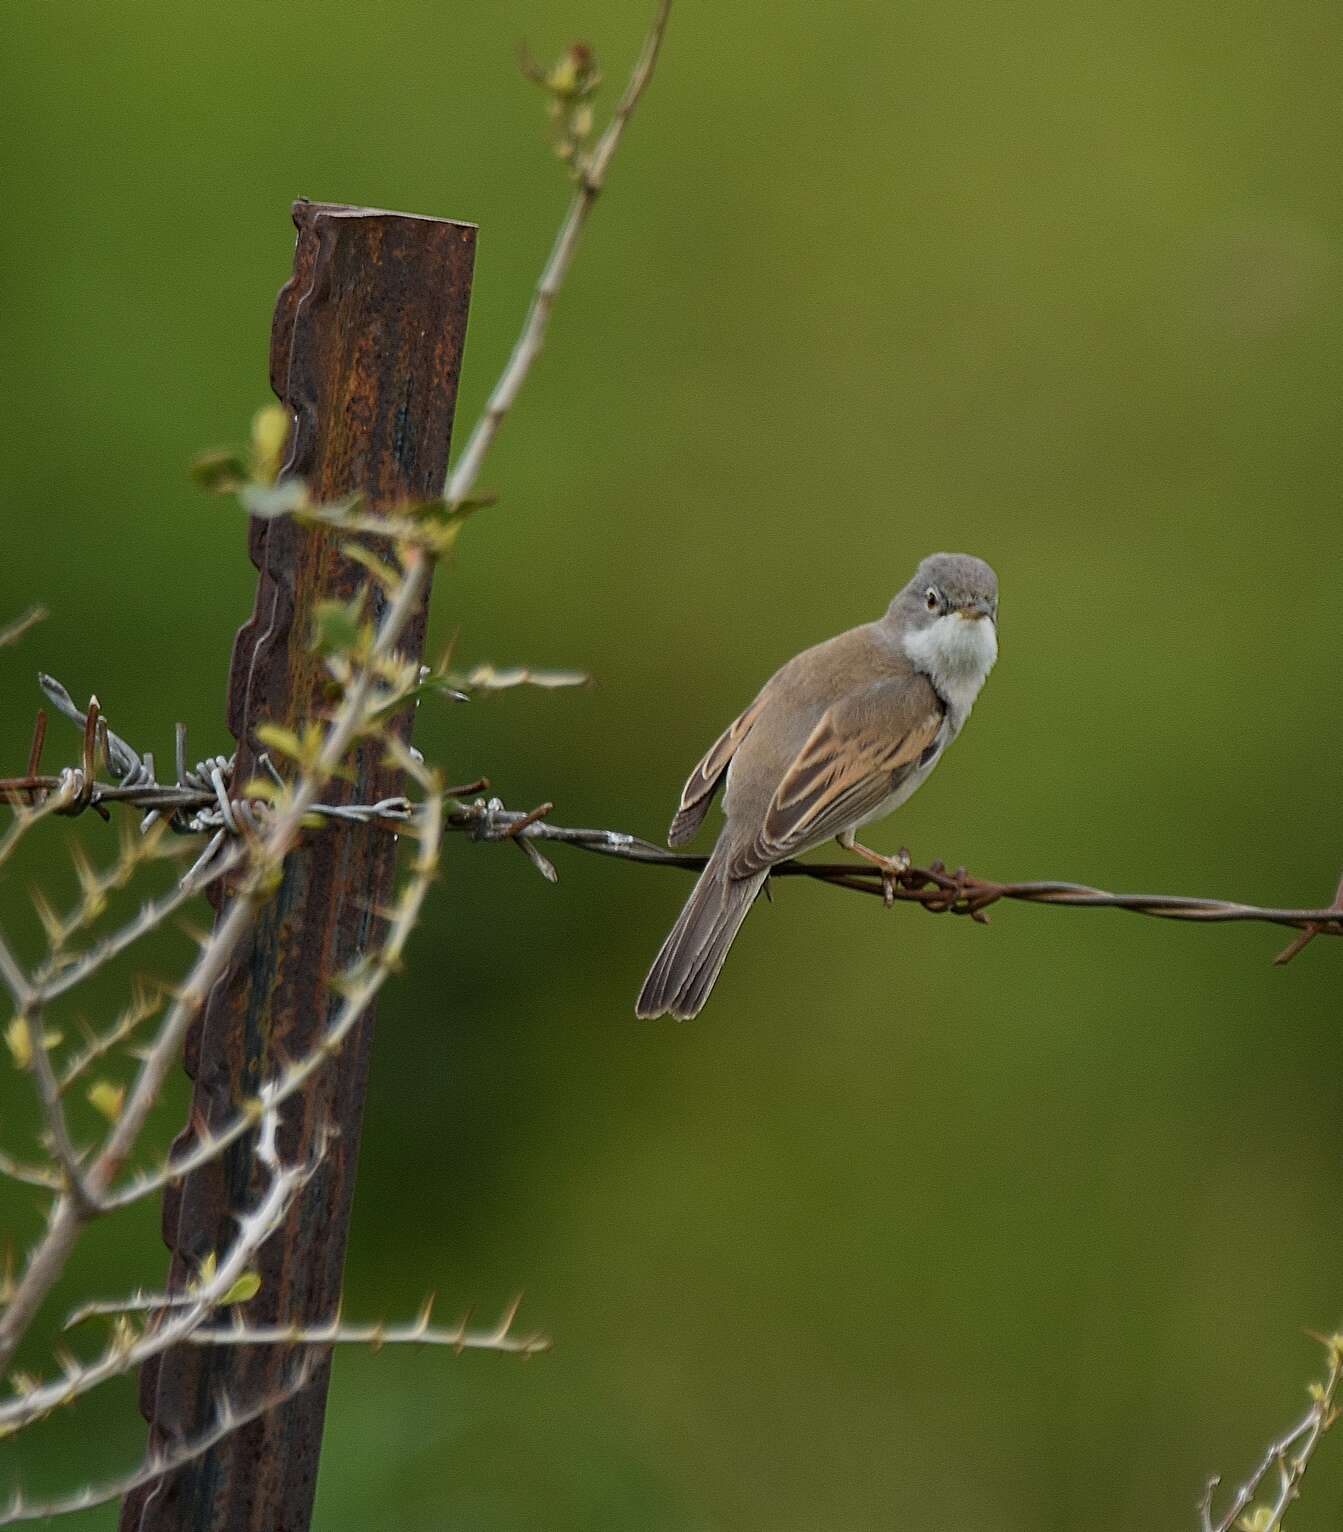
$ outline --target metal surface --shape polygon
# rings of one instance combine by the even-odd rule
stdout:
[[[270,382],[295,419],[286,471],[304,477],[319,500],[361,491],[373,508],[437,495],[443,482],[466,324],[475,240],[474,225],[302,201],[293,208],[298,233],[293,276],[279,294],[272,334]],[[281,1062],[307,1053],[337,1002],[328,984],[372,942],[394,877],[394,837],[377,827],[349,824],[309,832],[287,863],[282,884],[239,949],[187,1041],[185,1065],[194,1083],[191,1123],[223,1122]],[[349,596],[365,582],[362,569],[339,554],[340,537],[283,519],[251,523],[249,552],[260,573],[255,610],[234,641],[227,719],[240,747],[236,781],[249,780],[257,751],[250,731],[263,721],[300,722],[322,712],[323,672],[308,645],[316,601]],[[285,1226],[261,1251],[261,1290],[243,1311],[254,1324],[328,1319],[337,1307],[352,1196],[373,1017],[363,1018],[341,1052],[284,1111],[279,1143],[282,1159],[302,1160],[324,1125],[338,1133]],[[121,1532],[297,1532],[309,1526],[330,1368],[323,1360],[301,1394],[122,1506]],[[293,1359],[268,1348],[180,1348],[143,1370],[140,1402],[155,1446],[190,1439],[210,1424],[221,1392],[240,1405],[277,1388]],[[234,1211],[254,1200],[260,1181],[248,1138],[164,1197],[163,1233],[171,1253],[170,1290],[181,1290],[206,1254],[228,1244]],[[374,746],[358,754],[354,781],[331,784],[332,801],[372,801],[400,789]],[[402,639],[403,650],[418,653],[425,625],[423,611]],[[177,1146],[192,1144],[189,1126]]]

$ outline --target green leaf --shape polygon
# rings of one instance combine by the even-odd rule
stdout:
[[[478,510],[489,508],[497,504],[498,496],[492,493],[483,493],[466,497],[454,504],[441,497],[421,502],[413,502],[405,507],[405,513],[409,519],[437,521],[446,524],[463,520]]]
[[[20,1069],[27,1069],[32,1062],[32,1050],[30,1044],[30,1036],[26,1021],[20,1017],[15,1017],[9,1024],[4,1034],[6,1043],[16,1067]]]
[[[282,725],[267,722],[257,725],[253,731],[258,741],[269,749],[292,759],[301,759],[303,754],[303,746],[297,734],[292,730]]]
[[[203,454],[195,458],[190,465],[190,473],[193,481],[208,493],[223,494],[241,492],[248,484],[251,477],[250,465],[242,452],[236,449],[224,449]]]
[[[255,413],[251,423],[251,443],[252,473],[248,476],[261,483],[274,484],[283,460],[290,433],[291,418],[288,410],[276,401],[260,407]]]
[[[1271,1507],[1260,1505],[1243,1514],[1236,1523],[1241,1532],[1272,1532],[1276,1525],[1276,1519]]]
[[[228,1306],[247,1302],[260,1291],[262,1284],[260,1274],[249,1268],[241,1274],[218,1301],[220,1306]]]
[[[30,1046],[30,1036],[28,1024],[22,1017],[14,1017],[4,1032],[4,1040],[16,1067],[23,1069],[28,1068],[32,1061],[32,1050]],[[62,1040],[62,1033],[43,1029],[41,1036],[43,1046],[48,1050],[58,1046]]]
[[[477,510],[482,509],[495,503],[495,496],[483,495],[452,503],[442,498],[410,504],[401,508],[401,513],[409,520],[433,535],[431,539],[437,556],[446,555],[452,548],[465,520]]]
[[[372,577],[389,593],[399,587],[402,577],[396,569],[362,544],[348,542],[342,545],[341,550],[346,557],[367,569]]]
[[[345,604],[335,600],[321,600],[315,605],[311,648],[317,653],[328,655],[353,651],[360,645],[364,600],[362,591]]]
[[[106,1080],[98,1080],[87,1089],[86,1096],[91,1105],[112,1124],[120,1118],[125,1099],[126,1089],[124,1085],[116,1085]]]
[[[464,701],[469,700],[465,693],[441,675],[432,675],[402,692],[372,714],[373,719],[380,720],[393,716],[409,705],[429,696],[439,696],[451,701]]]

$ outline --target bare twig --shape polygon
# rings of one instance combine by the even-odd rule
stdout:
[[[459,507],[470,497],[488,453],[525,380],[542,349],[553,306],[571,264],[584,227],[602,187],[630,116],[651,80],[669,16],[671,0],[660,0],[648,33],[624,91],[604,132],[579,168],[579,180],[533,294],[532,301],[512,353],[445,484],[443,497],[450,507]]]
[[[23,1010],[33,1003],[34,997],[32,989],[22,967],[13,955],[4,939],[0,935],[0,979],[9,990],[17,1008]]]
[[[20,1013],[26,1031],[30,1064],[46,1124],[47,1138],[52,1154],[60,1168],[64,1186],[84,1217],[97,1209],[96,1196],[88,1185],[70,1136],[61,1099],[61,1090],[50,1057],[41,1018],[41,1005],[35,1002]]]
[[[338,1313],[331,1321],[316,1325],[300,1324],[257,1326],[248,1324],[235,1307],[229,1325],[200,1327],[187,1338],[191,1344],[227,1346],[267,1345],[288,1346],[370,1346],[374,1351],[385,1345],[424,1345],[449,1348],[456,1351],[483,1350],[528,1356],[550,1349],[551,1341],[540,1333],[519,1337],[512,1330],[523,1298],[520,1293],[506,1308],[499,1322],[491,1330],[471,1330],[469,1313],[451,1330],[431,1325],[433,1298],[428,1299],[413,1322],[396,1326],[383,1322],[361,1325],[347,1324]],[[194,1303],[194,1293],[169,1294],[137,1292],[124,1299],[96,1300],[79,1305],[66,1319],[63,1328],[70,1331],[90,1319],[161,1311]]]

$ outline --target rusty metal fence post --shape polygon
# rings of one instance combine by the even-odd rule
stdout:
[[[298,232],[293,275],[279,295],[272,332],[270,382],[295,419],[285,471],[305,478],[320,501],[359,492],[373,509],[436,496],[443,483],[467,318],[475,239],[474,225],[302,200],[293,209]],[[329,983],[377,938],[378,912],[392,891],[395,845],[385,829],[350,823],[309,833],[286,863],[283,881],[214,990],[186,1045],[186,1068],[194,1083],[191,1121],[176,1147],[188,1148],[199,1125],[223,1122],[279,1064],[309,1052],[337,1003]],[[362,569],[339,553],[340,537],[282,519],[251,523],[249,552],[260,573],[254,614],[236,636],[230,678],[227,722],[239,744],[235,781],[252,777],[258,750],[251,730],[266,720],[293,725],[321,713],[324,672],[308,644],[315,602],[349,597],[362,583]],[[244,1311],[255,1324],[328,1319],[338,1306],[373,1022],[368,1013],[334,1059],[284,1111],[278,1148],[287,1161],[302,1160],[325,1125],[337,1134],[285,1225],[260,1252],[261,1290]],[[121,1532],[303,1532],[311,1516],[329,1376],[329,1356],[302,1392],[122,1506]],[[143,1369],[140,1403],[155,1447],[191,1439],[209,1425],[221,1393],[240,1404],[278,1388],[287,1360],[272,1348],[181,1347]],[[205,1256],[229,1243],[233,1214],[253,1200],[259,1181],[251,1141],[245,1138],[164,1198],[163,1233],[171,1254],[169,1291],[182,1291]],[[400,787],[371,745],[356,756],[354,780],[331,786],[332,801],[375,801]],[[426,619],[423,609],[402,640],[404,651],[419,653]]]

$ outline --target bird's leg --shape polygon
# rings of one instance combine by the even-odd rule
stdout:
[[[884,903],[889,908],[894,902],[896,884],[901,876],[910,869],[911,861],[909,851],[903,847],[892,858],[862,845],[856,841],[854,829],[849,829],[836,836],[838,844],[881,870],[882,874]]]

